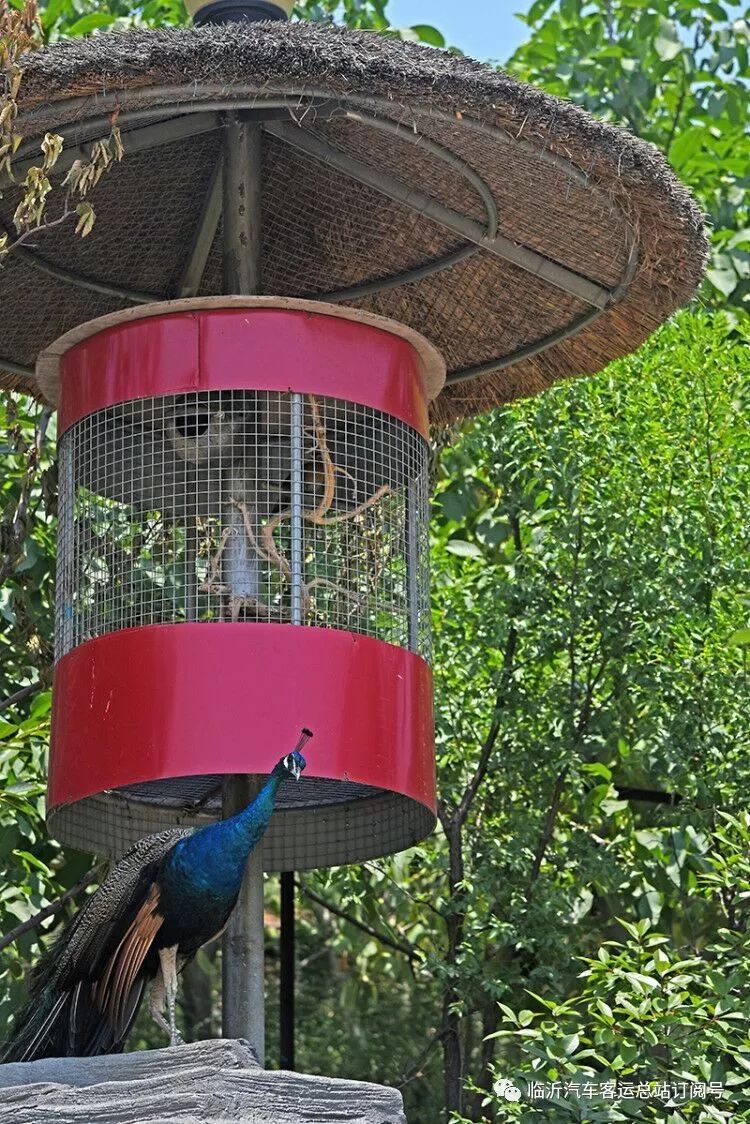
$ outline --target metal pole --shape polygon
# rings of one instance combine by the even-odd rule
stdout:
[[[303,396],[299,393],[291,393],[291,624],[303,624],[303,533],[304,407]]]
[[[197,619],[197,576],[196,572],[197,556],[197,542],[198,532],[195,514],[188,516],[185,526],[185,620],[194,623]]]
[[[262,861],[256,851],[249,859],[240,896],[224,937],[222,963],[222,1029],[224,1037],[247,1039],[262,1066],[265,1059],[264,966],[264,887]],[[261,202],[261,129],[232,114],[227,117],[225,125],[223,180],[223,273],[224,291],[232,296],[258,293],[260,286]],[[257,792],[257,783],[245,775],[233,775],[224,782],[222,811],[225,819],[247,805]]]
[[[406,526],[407,544],[407,583],[408,605],[408,646],[411,651],[417,652],[419,648],[419,618],[420,614],[418,573],[419,561],[419,556],[417,506],[417,483],[410,479],[407,485],[406,501],[407,505],[407,522]]]
[[[282,872],[280,879],[281,906],[280,915],[280,995],[279,1016],[280,1068],[286,1070],[295,1070],[295,877],[293,871]]]
[[[279,1061],[280,1069],[293,1070],[295,1066],[295,889],[294,871],[285,871],[280,876],[281,909],[280,918]],[[291,623],[301,625],[304,617],[303,592],[303,566],[304,562],[303,525],[304,420],[304,399],[302,393],[291,393],[291,555]]]
[[[265,1057],[264,968],[264,884],[262,862],[256,851],[248,861],[239,899],[224,935],[222,949],[222,1033],[225,1038],[241,1038],[248,1041],[262,1066]],[[253,778],[243,775],[235,775],[225,781],[222,808],[223,817],[227,818],[246,806],[257,794],[259,784]]]

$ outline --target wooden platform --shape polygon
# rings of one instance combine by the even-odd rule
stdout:
[[[0,1065],[0,1119],[3,1124],[209,1124],[222,1121],[251,1124],[406,1124],[401,1096],[397,1090],[374,1084],[260,1069],[248,1044],[240,1040],[210,1040],[167,1049],[86,1059],[68,1058]]]

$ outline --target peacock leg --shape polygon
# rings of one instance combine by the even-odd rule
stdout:
[[[159,954],[161,969],[165,991],[169,1017],[170,1046],[182,1045],[183,1041],[176,1028],[177,963],[177,945],[169,948],[160,948]]]
[[[152,982],[149,997],[149,1012],[152,1018],[160,1028],[171,1036],[172,1031],[170,1025],[164,1017],[162,1012],[166,995],[166,987],[161,967]]]

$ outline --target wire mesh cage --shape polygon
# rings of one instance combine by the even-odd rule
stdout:
[[[170,824],[198,825],[221,814],[224,775],[241,770],[259,776],[258,745],[279,738],[279,699],[289,698],[307,713],[317,708],[328,745],[317,744],[319,768],[280,788],[276,817],[261,847],[266,869],[295,869],[353,861],[403,848],[425,836],[433,827],[428,544],[428,441],[407,408],[386,409],[323,392],[244,388],[254,382],[244,359],[240,387],[169,392],[163,388],[79,409],[63,424],[59,445],[59,533],[57,566],[55,711],[50,780],[50,828],[68,844],[102,853],[119,854],[137,838]],[[99,388],[108,380],[100,364],[111,361],[119,371],[130,339],[138,366],[149,319],[127,326],[116,347],[102,332],[91,337],[93,381]],[[349,766],[350,716],[390,735],[360,771]],[[405,345],[348,323],[354,356],[364,362],[363,343],[392,352]],[[220,323],[231,335],[230,356],[244,355],[252,319],[244,312]],[[211,310],[198,334],[193,313],[168,322],[169,329],[206,342]],[[176,697],[201,717],[201,732],[174,712],[164,725],[159,711],[174,711]],[[317,320],[316,352],[293,355],[326,368],[321,331],[334,321]],[[71,388],[87,383],[79,355]],[[175,686],[189,658],[191,686]],[[166,359],[172,363],[181,346],[171,335]],[[165,731],[173,746],[170,758],[157,743]],[[140,682],[135,685],[128,670],[142,663]],[[264,690],[274,696],[261,719]],[[299,321],[292,309],[285,339]],[[203,739],[200,750],[174,748]],[[289,676],[287,693],[272,680]],[[149,645],[166,643],[152,659]],[[199,704],[189,696],[197,684]]]
[[[427,445],[423,437],[400,420],[364,405],[310,395],[243,390],[199,392],[126,402],[84,417],[64,434],[60,443],[60,523],[56,637],[58,658],[83,642],[119,629],[182,621],[283,622],[340,629],[371,636],[429,657],[427,525]]]

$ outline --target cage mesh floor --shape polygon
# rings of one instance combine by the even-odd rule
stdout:
[[[274,817],[260,847],[266,871],[300,870],[356,862],[397,852],[417,843],[434,829],[435,817],[427,807],[400,794],[350,782],[303,776],[299,782],[285,781],[280,787]],[[104,856],[118,857],[139,838],[170,826],[201,826],[217,818],[221,801],[220,775],[175,778],[112,790],[53,810],[48,818],[51,833],[68,845]]]

